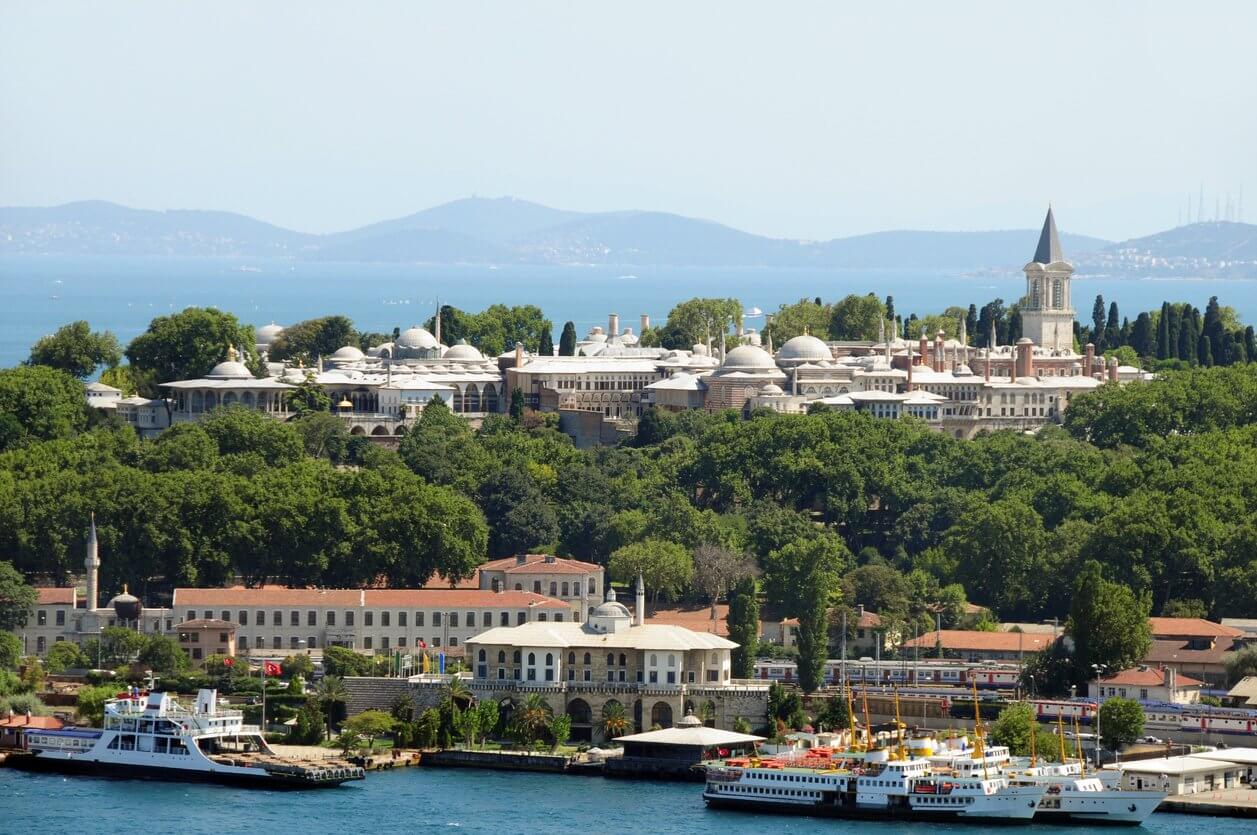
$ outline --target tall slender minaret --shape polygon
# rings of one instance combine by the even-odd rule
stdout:
[[[640,571],[636,583],[635,606],[635,617],[636,625],[640,626],[644,625],[645,617],[645,596],[644,581]]]
[[[98,539],[93,512],[91,516],[91,522],[86,549],[85,563],[87,587],[86,592],[86,608],[89,612],[98,606],[98,574],[101,563],[98,554]]]
[[[436,301],[436,312],[434,322],[434,336],[436,341],[440,346],[441,342],[441,305],[438,297]]]

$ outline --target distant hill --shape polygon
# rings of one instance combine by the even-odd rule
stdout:
[[[181,210],[157,211],[134,209],[103,201],[84,201],[47,208],[0,208],[0,253],[100,255],[202,255],[298,256],[316,243],[317,237],[289,230],[242,215],[226,212]]]
[[[569,212],[514,198],[468,198],[433,207],[407,216],[325,236],[300,233],[234,213],[198,211],[153,211],[133,209],[102,201],[78,202],[50,208],[0,208],[0,254],[271,256],[323,260],[489,264],[542,264],[587,263],[630,266],[885,268],[1018,269],[1032,255],[1038,228],[968,232],[888,231],[818,242],[767,238],[714,222],[652,211]],[[1193,272],[1205,275],[1257,275],[1257,225],[1218,222],[1194,224],[1118,244],[1079,234],[1062,233],[1066,255],[1083,272]]]

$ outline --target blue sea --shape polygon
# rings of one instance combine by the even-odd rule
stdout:
[[[846,835],[892,835],[913,830],[928,834],[1006,832],[1006,828],[966,825],[885,823],[782,817],[705,809],[699,784],[626,781],[544,774],[419,768],[372,774],[364,781],[332,790],[309,792],[272,792],[186,784],[29,774],[0,768],[0,834],[143,832],[147,835],[223,835],[240,832],[356,833],[361,832],[439,832],[502,835],[517,833],[684,833],[694,835],[768,832],[794,834],[842,832]],[[1252,820],[1154,814],[1139,832],[1161,835],[1246,835],[1254,830]],[[1033,835],[1085,835],[1111,829],[1033,825],[1024,831]]]
[[[273,321],[284,324],[329,314],[349,315],[359,329],[386,332],[426,321],[438,300],[473,312],[494,303],[540,305],[557,329],[571,319],[581,334],[618,311],[622,325],[636,329],[644,312],[658,325],[676,302],[696,296],[737,296],[746,307],[772,311],[780,304],[818,296],[830,301],[852,292],[894,296],[897,313],[927,315],[953,305],[983,304],[997,296],[1011,303],[1025,291],[1020,271],[971,273],[960,270],[811,270],[574,266],[441,266],[250,259],[128,257],[4,256],[0,266],[0,368],[22,361],[34,341],[67,322],[85,318],[94,328],[112,330],[124,343],[145,329],[152,317],[192,306],[213,306],[235,313],[242,321],[258,325]],[[1162,300],[1189,301],[1202,309],[1211,295],[1236,308],[1243,322],[1257,321],[1257,278],[1249,280],[1087,277],[1075,278],[1074,298],[1080,317],[1089,318],[1095,293],[1117,303],[1124,316],[1160,306]],[[763,318],[748,318],[747,327],[762,327]]]

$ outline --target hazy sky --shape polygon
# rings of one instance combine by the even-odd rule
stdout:
[[[1064,228],[1118,239],[1170,227],[1203,182],[1207,215],[1213,216],[1216,196],[1245,189],[1245,220],[1257,221],[1257,3],[958,3],[714,3],[365,2],[0,2],[0,205],[45,205],[95,197],[144,208],[209,208],[237,211],[306,231],[339,230],[469,195],[511,195],[573,210],[657,209],[704,217],[767,235],[824,238],[889,228],[983,229],[1037,226],[1050,199]]]

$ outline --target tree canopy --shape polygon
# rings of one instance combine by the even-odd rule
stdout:
[[[121,352],[117,338],[110,331],[98,332],[92,331],[88,322],[80,320],[63,326],[52,334],[39,339],[31,349],[28,364],[48,366],[65,372],[80,379],[90,377],[100,366],[114,366],[121,360]]]

